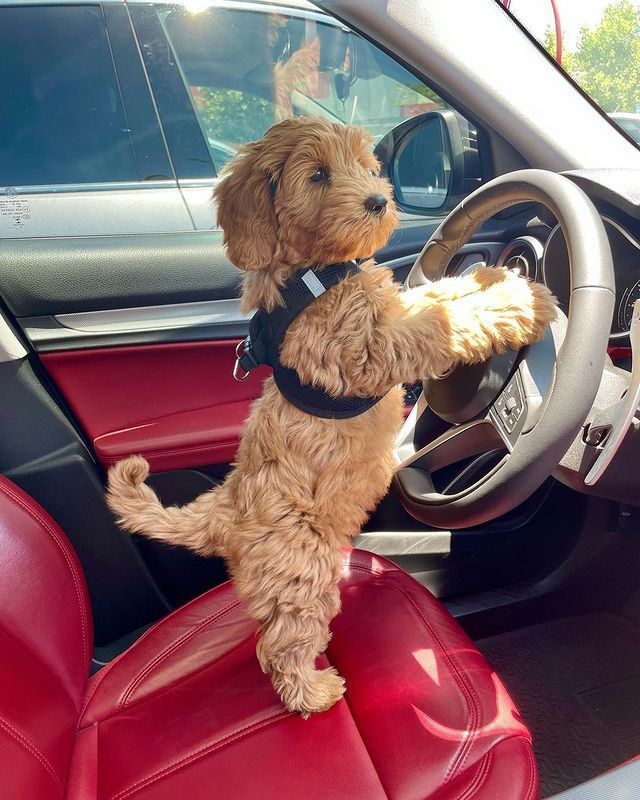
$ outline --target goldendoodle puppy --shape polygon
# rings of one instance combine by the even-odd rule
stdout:
[[[184,507],[163,507],[145,481],[148,463],[137,455],[116,464],[109,473],[108,502],[124,529],[166,542],[183,545],[201,554],[224,556],[240,597],[261,628],[256,655],[286,707],[306,715],[330,708],[344,693],[343,681],[333,668],[317,670],[314,662],[328,645],[330,620],[338,613],[341,554],[388,489],[394,469],[392,445],[402,422],[403,392],[399,384],[442,374],[453,364],[479,362],[506,348],[517,349],[540,338],[555,312],[555,300],[546,288],[499,269],[482,268],[465,277],[449,278],[401,293],[391,272],[370,260],[351,270],[304,308],[288,326],[279,350],[280,367],[305,387],[314,387],[328,404],[346,399],[362,407],[355,417],[340,413],[311,414],[286,399],[273,377],[265,381],[263,396],[254,403],[233,470],[224,482]],[[280,121],[259,141],[247,145],[230,163],[215,191],[228,257],[244,272],[243,307],[272,313],[282,302],[285,288],[304,266],[321,279],[326,266],[368,257],[385,244],[397,222],[390,184],[381,178],[368,133],[313,118]]]

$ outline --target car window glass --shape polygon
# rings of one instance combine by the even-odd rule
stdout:
[[[47,6],[0,7],[0,73],[3,77],[0,101],[0,185],[16,186],[128,181],[139,179],[132,151],[132,144],[122,104],[101,10],[98,6]]]
[[[440,97],[382,51],[315,9],[276,13],[253,2],[250,9],[238,8],[239,4],[216,3],[215,7],[190,11],[188,5],[156,7],[177,64],[187,86],[215,166],[218,171],[243,143],[259,138],[275,122],[290,116],[317,115],[343,123],[361,125],[370,131],[376,142],[398,124],[410,117],[448,106]]]

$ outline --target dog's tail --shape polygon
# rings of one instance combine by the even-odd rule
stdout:
[[[187,547],[203,555],[222,555],[222,535],[211,513],[211,493],[201,496],[192,502],[181,507],[164,507],[153,490],[144,483],[149,473],[149,465],[142,456],[131,456],[115,464],[109,471],[106,497],[108,506],[116,516],[119,524],[129,532],[142,534],[149,538]]]

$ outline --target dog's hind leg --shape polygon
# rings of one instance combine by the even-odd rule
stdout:
[[[330,638],[329,624],[340,608],[339,580],[342,558],[340,551],[328,545],[309,529],[299,531],[299,536],[291,548],[278,548],[277,553],[268,548],[253,547],[250,556],[240,561],[240,569],[234,572],[235,585],[250,613],[261,623],[261,634],[257,647],[257,655],[263,671],[269,674],[273,685],[287,709],[301,713],[303,717],[326,710],[341,698],[345,690],[344,682],[333,667],[316,670],[315,661],[326,648]],[[270,537],[277,540],[280,534],[273,532]]]
[[[339,609],[339,593],[336,585],[316,598],[308,600],[303,607],[278,606],[273,616],[262,627],[262,634],[257,649],[258,658],[264,671],[268,672],[275,690],[288,710],[299,712],[305,717],[328,709],[341,698],[345,690],[344,681],[332,666],[316,670],[315,659],[325,650],[330,637],[328,625]]]
[[[164,507],[153,490],[144,483],[149,473],[149,465],[142,456],[132,456],[116,463],[108,473],[107,503],[121,526],[131,533],[138,533],[166,543],[185,546],[203,555],[224,555],[224,528],[222,523],[225,489],[224,484],[200,496],[190,503],[181,507]]]

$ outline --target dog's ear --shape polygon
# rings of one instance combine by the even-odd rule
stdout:
[[[278,182],[287,159],[294,149],[301,136],[313,128],[314,122],[307,118],[289,118],[272,126],[262,139],[242,147],[226,166],[214,191],[214,199],[217,204],[217,220],[224,232],[224,240],[229,258],[237,267],[249,271],[258,270],[270,265],[277,259],[279,250],[278,225],[274,207],[274,198]],[[318,120],[315,125],[325,124],[323,120]]]
[[[214,190],[214,198],[217,204],[217,220],[224,232],[224,240],[229,259],[238,267],[245,270],[257,270],[269,265],[274,260],[277,243],[277,224],[273,204],[273,183],[277,179],[264,162],[264,139],[243,147],[227,166]]]

